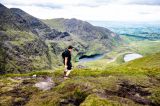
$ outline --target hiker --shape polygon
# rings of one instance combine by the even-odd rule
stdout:
[[[64,72],[64,79],[68,79],[68,77],[71,71],[72,67],[71,58],[71,54],[73,47],[71,45],[67,47],[69,48],[67,49],[62,53],[63,61],[65,67]]]

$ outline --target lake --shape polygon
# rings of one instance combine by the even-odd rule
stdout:
[[[89,62],[93,61],[98,60],[104,57],[104,54],[94,54],[96,55],[87,56],[83,56],[79,58],[79,63],[88,62]],[[130,54],[126,54],[124,57],[124,61],[126,62],[136,59],[143,57],[141,54],[136,53],[132,53]]]
[[[88,56],[84,56],[79,58],[79,63],[88,62],[89,62],[101,59],[102,57],[103,59],[104,54],[95,54],[97,55]]]
[[[126,54],[124,57],[124,61],[126,62],[136,59],[144,57],[140,54],[136,53],[131,53],[133,54]]]

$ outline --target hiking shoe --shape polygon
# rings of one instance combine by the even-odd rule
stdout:
[[[64,80],[69,79],[71,79],[67,76],[64,76]]]

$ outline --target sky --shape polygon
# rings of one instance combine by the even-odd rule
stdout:
[[[141,22],[145,22],[160,21],[160,0],[0,0],[0,2],[9,8],[19,8],[32,15],[38,18],[43,19],[63,18],[75,18],[83,20],[100,21],[118,21]]]

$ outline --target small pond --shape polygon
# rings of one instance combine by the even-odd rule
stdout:
[[[136,53],[132,53],[130,54],[126,54],[124,57],[124,61],[126,62],[136,59],[144,57],[140,54]]]
[[[96,54],[88,56],[84,55],[79,58],[79,62],[89,62],[101,59],[101,57],[102,59],[104,55],[102,54]]]

